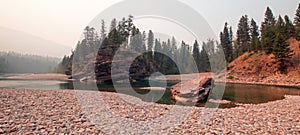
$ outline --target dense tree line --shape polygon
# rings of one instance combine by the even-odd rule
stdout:
[[[94,28],[87,26],[84,30],[84,38],[78,42],[77,46],[74,52],[81,55],[77,55],[65,56],[61,65],[62,69],[71,69],[72,61],[73,60],[80,63],[85,63],[79,68],[83,68],[90,62],[85,59],[86,57],[95,58],[92,54],[98,54],[96,52],[102,47],[113,44],[137,52],[148,52],[143,54],[146,59],[157,65],[155,71],[159,71],[165,74],[175,74],[179,73],[179,69],[183,69],[183,73],[189,73],[197,71],[204,72],[211,71],[211,63],[218,67],[222,67],[222,61],[218,60],[220,56],[220,51],[223,50],[227,64],[246,52],[264,52],[268,54],[274,54],[276,60],[280,65],[280,71],[284,72],[289,63],[289,59],[292,55],[292,51],[289,49],[288,38],[293,37],[299,40],[300,38],[300,3],[295,15],[293,23],[286,14],[283,19],[280,15],[276,20],[271,9],[267,7],[264,20],[259,28],[256,22],[253,18],[249,19],[248,15],[244,15],[240,18],[235,39],[231,26],[226,22],[223,30],[220,34],[220,44],[213,40],[209,40],[201,44],[200,46],[197,40],[192,45],[188,45],[185,41],[178,42],[174,37],[165,41],[161,41],[158,37],[155,37],[154,32],[150,30],[148,32],[142,31],[135,27],[132,21],[134,17],[130,15],[128,18],[124,18],[120,21],[113,19],[110,24],[109,31],[107,33],[106,24],[104,20],[101,21],[99,35]],[[194,60],[197,68],[195,71],[193,68],[193,60]],[[150,65],[147,65],[149,70],[153,70]],[[164,54],[159,52],[164,52]]]
[[[211,71],[209,57],[217,54],[220,47],[217,42],[213,40],[209,40],[200,45],[196,39],[192,47],[184,41],[179,42],[173,37],[164,41],[160,40],[159,37],[155,37],[153,30],[145,31],[140,31],[132,22],[133,16],[130,15],[128,18],[124,18],[120,21],[113,19],[110,24],[109,31],[107,33],[106,24],[104,20],[101,21],[100,31],[96,33],[96,29],[88,26],[84,29],[83,40],[79,41],[74,51],[71,56],[65,56],[59,66],[60,71],[67,70],[70,74],[72,67],[72,62],[77,62],[82,64],[76,65],[80,69],[84,69],[90,63],[91,63],[90,59],[96,58],[96,62],[97,61],[102,58],[96,56],[99,49],[104,48],[108,45],[114,45],[117,47],[122,47],[122,48],[137,52],[147,52],[142,54],[145,58],[155,64],[156,69],[151,69],[151,65],[147,65],[149,71],[154,72],[158,71],[167,74],[178,74],[181,68],[183,73],[199,72],[204,72]],[[217,59],[215,59],[214,63],[218,63]],[[195,64],[196,68],[192,65]],[[227,41],[228,43],[232,42]]]
[[[0,73],[40,73],[53,72],[56,70],[55,68],[58,63],[59,63],[59,59],[57,58],[50,57],[46,57],[34,55],[23,54],[12,52],[0,52]]]
[[[69,75],[71,75],[72,69],[71,70],[72,66],[72,61],[74,56],[74,52],[72,50],[72,54],[69,56],[67,56],[65,55],[62,60],[58,65],[55,70],[55,72],[59,73],[63,73]]]
[[[264,20],[261,25],[260,30],[257,24],[253,18],[249,21],[248,15],[243,15],[239,20],[235,39],[234,40],[231,27],[226,23],[223,30],[220,34],[220,40],[227,62],[231,62],[232,61],[246,52],[253,52],[251,51],[258,52],[256,51],[264,52],[268,54],[274,54],[276,60],[280,65],[279,69],[281,72],[285,72],[286,68],[293,53],[289,47],[288,39],[293,37],[299,40],[300,38],[300,3],[295,15],[294,24],[286,14],[283,19],[280,15],[276,20],[273,14],[271,8],[267,7]]]

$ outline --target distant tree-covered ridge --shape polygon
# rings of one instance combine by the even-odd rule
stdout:
[[[0,73],[39,73],[54,72],[56,69],[56,67],[60,60],[59,58],[43,56],[32,55],[28,54],[24,54],[13,52],[0,52]]]

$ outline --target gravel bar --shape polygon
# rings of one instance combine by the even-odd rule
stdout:
[[[78,98],[78,93],[73,90],[42,90],[14,89],[0,88],[0,134],[95,134],[300,134],[300,96],[286,96],[285,99],[261,104],[241,104],[236,108],[217,109],[198,107],[191,107],[175,105],[164,105],[144,102],[134,97],[129,96],[116,93],[112,93],[92,91],[80,91],[100,98],[94,99],[84,99],[97,108],[99,113],[86,113],[87,106],[83,106],[82,99]],[[125,101],[124,97],[130,99],[134,102],[138,102],[143,104],[136,104]],[[212,116],[207,118],[204,124],[201,118]],[[105,115],[109,110],[114,115]],[[182,110],[188,112],[183,114]],[[96,116],[100,116],[99,120]]]

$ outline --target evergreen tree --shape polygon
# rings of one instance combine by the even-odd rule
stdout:
[[[101,20],[101,24],[100,37],[101,41],[102,39],[103,41],[106,36],[106,32],[105,21],[103,20]]]
[[[167,41],[167,48],[168,48],[166,53],[171,59],[172,57],[172,51],[171,40],[169,38]]]
[[[275,38],[275,19],[271,10],[268,6],[265,14],[264,22],[262,23],[261,30],[261,37],[262,47],[264,51],[268,54],[272,53],[273,51],[273,45]]]
[[[249,25],[248,23],[248,19],[247,15],[243,16],[242,16],[240,20],[238,25],[237,36],[237,43],[238,47],[241,47],[241,52],[238,54],[242,54],[241,55],[246,52],[248,51],[248,52],[252,50],[249,45],[250,39],[249,31],[250,31]]]
[[[174,55],[177,53],[177,45],[175,37],[172,37],[171,42],[171,50],[173,58],[177,58],[178,57]]]
[[[175,37],[172,37],[171,42],[171,46],[172,50],[171,48],[172,54],[172,58],[175,62],[179,62],[180,61],[179,58],[179,51],[177,47],[177,43]]]
[[[206,43],[204,41],[202,47],[200,54],[200,61],[199,65],[200,63],[199,71],[202,72],[209,72],[210,70],[210,63],[209,59],[208,55],[209,56],[206,50],[208,49],[206,48],[208,48]]]
[[[130,37],[130,49],[137,52],[142,52],[144,51],[143,36],[141,32],[137,29],[136,31],[135,29],[136,34],[135,35]]]
[[[220,33],[220,37],[221,45],[224,51],[225,59],[228,61],[226,62],[231,62],[233,60],[233,56],[232,53],[233,55],[232,41],[230,39],[230,33],[228,29],[228,25],[226,21],[223,31],[223,32]]]
[[[295,27],[291,21],[290,20],[288,16],[286,14],[284,17],[285,23],[285,27],[287,39],[291,37],[294,37],[295,35]]]
[[[208,39],[208,40],[205,44],[206,51],[208,54],[209,55],[214,55],[216,51],[215,46],[215,41],[212,39]]]
[[[162,44],[162,52],[166,53],[170,50],[169,49],[167,45],[167,42],[163,41]]]
[[[255,21],[253,20],[255,19],[251,19],[250,33],[251,37],[251,46],[252,50],[256,52],[257,51],[262,49],[260,43],[259,38],[259,34],[258,27]]]
[[[286,34],[285,25],[280,15],[276,24],[276,36],[274,46],[274,50],[273,52],[275,56],[276,61],[279,62],[279,69],[281,72],[282,73],[286,73],[286,71],[288,64],[290,64],[289,58],[290,60],[291,56],[292,58],[293,52],[289,47],[289,43],[287,41],[285,34]]]
[[[295,15],[294,22],[296,29],[295,35],[297,36],[295,36],[299,42],[300,38],[300,5],[299,3],[298,8],[296,11]]]
[[[143,31],[142,36],[142,45],[141,50],[142,52],[146,52],[146,39],[147,41],[146,33],[147,32]]]
[[[155,39],[154,54],[154,60],[156,63],[160,63],[161,59],[161,56],[159,52],[163,49],[162,48],[161,42],[157,39]]]
[[[300,23],[300,4],[299,4],[295,14],[294,22],[295,24]]]
[[[109,32],[114,31],[112,30],[116,29],[117,25],[117,21],[115,17],[111,22]]]
[[[164,54],[159,53],[160,57],[160,63],[159,63],[161,66],[161,71],[162,73],[166,73],[169,71],[166,69],[170,68],[168,66],[168,57]],[[169,50],[168,46],[167,48],[167,44],[164,40],[162,43],[162,52],[167,53]]]
[[[229,41],[233,41],[233,34],[232,27],[230,25],[229,32]]]
[[[168,70],[166,73],[171,74],[176,74],[178,73],[178,69],[176,63],[175,64],[176,60],[175,58],[174,60],[174,50],[171,42],[172,42],[169,38],[167,41],[167,46],[168,50],[166,58],[165,62],[166,60],[167,64]]]
[[[188,52],[186,43],[183,41],[182,40],[180,51],[180,63],[179,61],[181,69],[183,70],[187,69],[185,68],[187,65],[187,59],[186,55],[187,57],[187,52]],[[186,72],[185,70],[184,72]]]
[[[195,62],[199,71],[200,68],[200,56],[199,45],[196,39],[193,46],[193,54],[192,55]]]
[[[273,25],[274,26],[276,22],[276,21],[271,9],[268,7],[267,8],[265,14],[265,16],[263,24],[266,25]]]
[[[152,59],[153,57],[153,51],[154,39],[154,35],[152,31],[150,30],[149,30],[147,43],[148,47],[147,50],[149,53],[147,54],[150,54],[149,58]]]
[[[119,46],[123,43],[125,39],[124,38],[121,34],[117,29],[113,29],[108,35],[107,39],[108,41],[108,43],[106,44],[105,40],[104,43],[102,46],[105,47],[107,45],[111,45]]]
[[[4,73],[8,70],[8,66],[7,62],[5,58],[0,57],[0,73]],[[64,60],[65,58],[67,56],[64,56]]]
[[[133,18],[135,18],[131,15],[129,15],[127,20],[126,21],[127,24],[126,27],[127,25],[126,30],[129,35],[126,36],[129,36],[130,34],[130,33],[134,27],[135,27],[133,23]],[[132,35],[133,35],[133,34],[132,33]]]

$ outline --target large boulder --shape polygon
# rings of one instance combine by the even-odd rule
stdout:
[[[177,87],[179,86],[171,88],[171,91],[173,95],[173,98],[177,101],[189,103],[193,103],[193,104],[197,103],[206,102],[208,99],[210,93],[214,86],[214,80],[210,77],[205,77],[205,78],[200,80],[199,84],[195,88],[181,87],[183,86]],[[189,81],[188,81],[183,84],[179,84],[182,85],[188,85],[189,83]],[[186,88],[184,89],[179,89],[181,88]],[[191,85],[192,87],[192,84]]]

